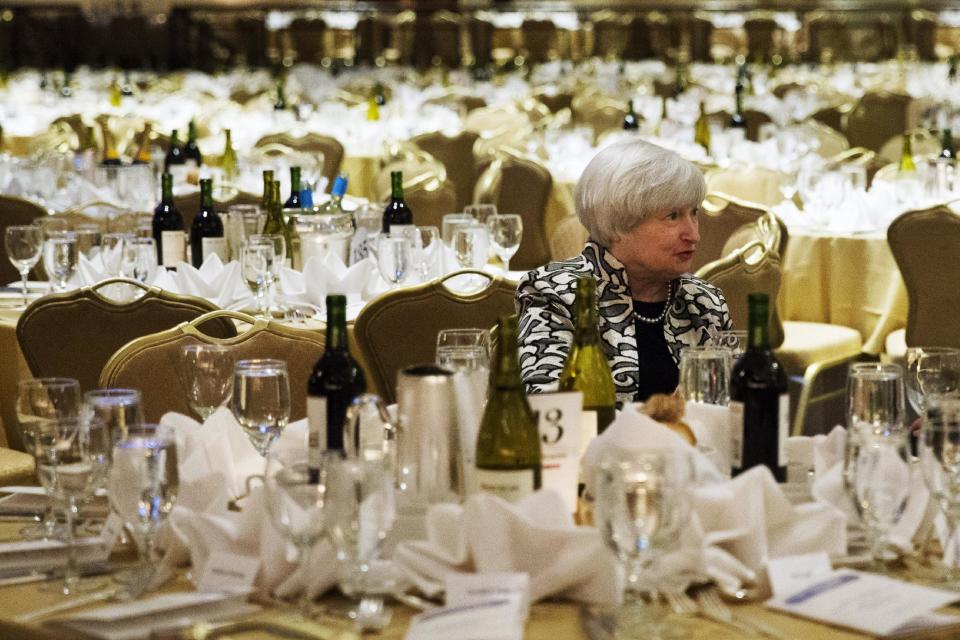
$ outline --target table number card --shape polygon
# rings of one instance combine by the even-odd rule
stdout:
[[[542,467],[542,487],[558,491],[563,497],[571,513],[576,511],[580,459],[583,453],[582,394],[578,392],[564,392],[560,393],[532,394],[527,397],[533,410],[538,416],[538,424],[541,441]]]

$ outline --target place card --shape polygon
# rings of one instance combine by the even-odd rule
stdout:
[[[578,392],[563,392],[559,393],[531,394],[527,397],[532,409],[538,415],[538,425],[541,441],[542,473],[541,488],[557,490],[567,504],[570,513],[575,513],[577,506],[579,471],[580,460],[585,449],[584,441],[583,416],[588,413],[582,411],[582,394]],[[596,423],[594,415],[592,435],[596,436]]]
[[[204,564],[197,582],[197,589],[202,592],[236,593],[246,591],[252,587],[260,565],[260,558],[239,555],[221,551],[213,551]]]
[[[522,640],[525,627],[514,620],[515,606],[510,600],[500,599],[458,607],[447,607],[431,610],[413,617],[411,624],[405,636],[405,640],[435,640],[440,637],[446,640]]]
[[[812,580],[829,574],[833,571],[827,552],[816,553],[790,556],[769,560],[767,564],[767,572],[774,596],[795,591],[799,587],[808,583]]]
[[[445,577],[446,607],[462,607],[497,600],[505,600],[513,604],[516,622],[522,626],[528,617],[529,605],[529,573],[466,573],[452,572]]]
[[[941,590],[908,583],[883,576],[844,569],[797,584],[790,592],[777,595],[766,602],[766,606],[787,613],[884,637],[895,637],[916,629],[918,624],[927,629],[929,625],[960,624],[960,615],[952,621],[941,616],[929,616],[935,609],[960,599],[960,593]]]
[[[59,540],[27,540],[4,543],[0,543],[0,577],[7,577],[45,571],[61,567],[66,563],[67,551],[66,544]],[[100,535],[75,539],[74,550],[78,565],[94,564],[103,561],[103,542]]]

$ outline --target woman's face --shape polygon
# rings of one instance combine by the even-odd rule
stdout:
[[[609,249],[624,265],[632,278],[669,281],[689,271],[699,239],[698,222],[698,207],[685,207],[658,212],[648,217],[631,231],[617,238]]]

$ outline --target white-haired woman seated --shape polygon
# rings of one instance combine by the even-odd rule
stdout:
[[[591,274],[597,281],[599,335],[613,374],[618,402],[642,401],[655,393],[671,393],[677,388],[679,356],[683,347],[710,343],[717,332],[733,328],[725,299],[720,289],[688,273],[699,240],[698,209],[707,189],[700,169],[673,152],[639,140],[629,140],[606,147],[588,164],[574,192],[576,213],[590,235],[580,256],[548,264],[526,274],[519,282],[517,293],[522,376],[529,392],[555,391],[573,338],[576,277]]]

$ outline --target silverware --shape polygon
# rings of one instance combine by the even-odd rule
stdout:
[[[590,640],[613,640],[616,632],[616,622],[615,615],[611,613],[589,605],[583,605],[580,609],[580,622],[582,627]]]
[[[699,605],[701,615],[707,618],[734,628],[748,635],[755,637],[759,636],[771,638],[775,640],[788,640],[786,636],[777,630],[763,623],[752,621],[745,621],[739,618],[735,617],[733,613],[721,599],[717,590],[712,586],[696,592],[696,600]]]
[[[689,616],[696,615],[700,610],[700,606],[682,589],[672,589],[661,592],[674,614],[682,616]]]
[[[63,574],[62,568],[58,568],[42,571],[19,571],[11,573],[0,573],[0,587],[47,581],[57,578],[61,578]],[[109,573],[115,570],[115,567],[108,563],[96,563],[79,567],[78,572],[80,577],[87,577],[101,575]]]

